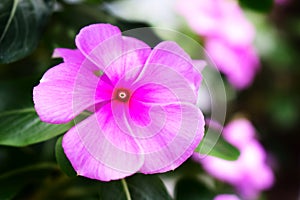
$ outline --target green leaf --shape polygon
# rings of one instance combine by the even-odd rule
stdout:
[[[205,135],[203,140],[201,141],[199,145],[195,150],[195,152],[205,155],[207,154],[208,155],[216,157],[227,160],[231,160],[232,161],[237,160],[240,154],[239,150],[226,141],[221,137],[218,138],[217,142],[215,142],[215,140],[209,138],[213,138],[208,136],[213,134],[215,135],[219,134],[217,132],[210,130],[207,131]]]
[[[34,108],[30,108],[26,109],[23,109],[4,112],[0,113],[0,145],[19,146],[25,146],[36,143],[40,142],[45,141],[52,138],[65,132],[73,126],[73,122],[66,124],[58,125],[45,123],[40,120],[35,111]]]
[[[0,78],[0,113],[9,110],[17,109],[27,107],[32,107],[32,89],[35,85],[35,83],[38,79],[34,77],[19,78],[15,79],[7,80],[2,80],[8,77],[9,75],[2,71],[4,68],[0,68],[0,74],[4,76]],[[17,72],[13,72],[11,73],[15,73]],[[24,68],[21,69],[24,70]]]
[[[255,10],[256,11],[263,12],[267,12],[271,11],[271,10],[273,6],[273,0],[239,0],[240,5],[243,7]]]
[[[8,63],[16,61],[28,55],[37,47],[42,31],[46,24],[52,12],[54,0],[1,0],[0,5],[0,63]]]
[[[113,181],[101,184],[99,195],[100,195],[100,199],[128,200],[130,199],[135,200],[172,200],[168,193],[164,185],[157,175],[147,175],[137,174],[135,175],[120,181]]]
[[[14,170],[1,175],[0,176],[0,199],[13,199],[22,189],[24,187],[29,184],[37,181],[42,179],[46,177],[50,174],[54,172],[58,172],[59,170],[57,165],[49,163],[43,163],[41,164],[40,164],[29,166],[19,169]]]
[[[194,178],[186,177],[177,182],[175,188],[175,199],[178,200],[212,200],[215,195],[215,193],[211,191],[203,184],[198,180]]]
[[[56,143],[55,150],[56,159],[60,167],[68,176],[72,177],[76,176],[76,173],[73,168],[70,162],[66,156],[62,147],[62,138],[64,137],[59,137]]]

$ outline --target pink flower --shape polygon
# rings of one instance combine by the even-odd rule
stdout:
[[[225,127],[223,134],[225,139],[240,150],[240,157],[235,161],[228,161],[213,157],[208,156],[200,160],[196,154],[195,159],[201,162],[205,170],[213,176],[234,186],[244,199],[256,199],[260,192],[271,187],[274,181],[272,170],[266,163],[266,154],[263,148],[255,138],[255,131],[251,123],[245,119],[239,119],[232,122]]]
[[[221,194],[217,196],[213,199],[216,200],[240,200],[236,195],[230,194]]]
[[[178,12],[185,18],[192,29],[201,36],[222,38],[224,40],[234,45],[240,45],[249,44],[253,41],[255,34],[255,30],[251,23],[246,19],[241,9],[236,1],[232,0],[209,0],[211,1],[203,0],[179,0],[178,5]]]
[[[205,45],[207,51],[209,56],[211,56],[213,60],[218,67],[218,69],[226,75],[229,82],[238,89],[242,89],[250,86],[255,76],[255,75],[259,68],[259,59],[257,54],[252,46],[253,45],[243,45],[245,46],[232,45],[223,41],[223,40],[216,38],[207,38]]]
[[[168,41],[159,43],[153,50],[143,42],[134,38],[122,36],[120,31],[117,27],[107,24],[95,24],[83,28],[76,38],[77,50],[65,49],[55,49],[54,57],[62,57],[64,62],[48,70],[42,78],[39,85],[34,88],[33,95],[36,111],[43,121],[51,123],[66,123],[84,111],[93,113],[64,134],[62,146],[66,155],[74,168],[79,175],[104,181],[119,179],[140,172],[146,174],[159,173],[173,170],[190,157],[203,136],[204,130],[204,121],[202,113],[196,106],[197,93],[201,80],[201,75],[194,67],[191,59],[176,43]]]
[[[232,0],[209,0],[211,1],[203,0],[180,0],[178,4],[178,12],[185,18],[192,29],[197,33],[205,38],[204,43],[209,55],[216,64],[220,71],[224,73],[228,78],[229,82],[237,89],[243,89],[249,86],[252,82],[259,65],[259,59],[252,45],[255,35],[255,30],[251,23],[247,20],[237,2]]]

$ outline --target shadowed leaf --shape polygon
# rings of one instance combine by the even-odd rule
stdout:
[[[1,0],[0,3],[0,63],[8,63],[16,61],[23,58],[28,55],[37,47],[41,33],[50,16],[54,2],[54,0]]]

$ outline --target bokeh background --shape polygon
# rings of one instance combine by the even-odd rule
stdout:
[[[236,89],[228,83],[227,76],[223,74],[228,97],[227,121],[238,115],[243,115],[252,122],[258,133],[258,138],[268,154],[268,162],[275,174],[275,182],[272,188],[264,192],[262,199],[278,200],[282,199],[291,200],[300,199],[300,158],[299,154],[300,114],[300,67],[299,63],[300,51],[300,0],[280,0],[272,2],[271,0],[253,1],[240,0],[240,4],[246,17],[255,27],[256,33],[253,45],[260,58],[260,67],[250,85],[242,89]],[[55,47],[75,48],[74,37],[83,26],[94,23],[109,23],[119,26],[123,32],[134,28],[154,26],[171,28],[187,35],[202,44],[206,38],[192,31],[185,19],[177,13],[174,19],[173,1],[141,1],[67,0],[39,0],[33,1],[37,7],[43,5],[49,11],[42,13],[42,7],[38,16],[24,15],[22,24],[36,24],[29,27],[27,38],[33,37],[32,46],[23,49],[22,45],[18,47],[24,54],[19,57],[12,55],[13,50],[8,49],[6,40],[11,44],[13,40],[26,40],[11,32],[9,37],[0,40],[0,54],[12,56],[11,61],[1,57],[0,72],[0,112],[32,106],[32,88],[37,85],[43,73],[49,68],[61,61],[50,57]],[[79,182],[66,180],[61,178],[62,172],[58,170],[48,172],[37,172],[20,178],[25,179],[35,179],[30,184],[20,188],[19,193],[16,194],[15,199],[40,199],[46,196],[50,198],[53,191],[67,198],[71,194],[72,200],[74,196],[83,197],[91,193],[91,185],[86,184],[84,179]],[[14,147],[7,145],[0,146],[0,174],[36,163],[48,162],[55,163],[55,148],[56,138],[44,142],[23,147]],[[0,14],[0,31],[4,31],[3,20],[5,16]],[[0,5],[13,6],[9,1],[3,1]],[[17,187],[20,176],[14,179]],[[60,185],[60,189],[53,187],[53,183]],[[6,185],[3,178],[0,187]],[[54,163],[53,168],[57,169]],[[0,10],[5,8],[0,6]]]

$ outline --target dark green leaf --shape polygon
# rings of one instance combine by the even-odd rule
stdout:
[[[3,81],[1,76],[0,79],[0,113],[6,110],[10,110],[22,108],[27,107],[32,107],[32,89],[34,86],[37,79],[32,77],[28,78],[20,78],[12,80],[4,80]],[[8,75],[0,71],[0,75],[5,75],[3,77],[7,77]],[[4,69],[5,68],[0,68],[0,70]]]
[[[243,7],[252,9],[256,11],[264,12],[268,12],[272,9],[273,5],[273,0],[239,0],[240,5]]]
[[[72,177],[76,176],[76,173],[73,168],[71,164],[67,158],[62,147],[62,138],[64,137],[59,137],[56,143],[55,151],[56,159],[60,167],[68,176]]]
[[[125,194],[123,186],[121,182],[122,181],[110,181],[112,182],[102,183],[99,192],[99,199],[102,200],[108,199],[110,198],[116,200],[127,200],[126,198],[126,194]]]
[[[50,163],[44,163],[42,164],[41,164],[25,167],[21,169],[14,170],[1,175],[0,176],[0,199],[11,199],[25,186],[30,183],[37,182],[35,181],[40,180],[44,178],[53,172],[57,172],[59,171],[58,166]]]
[[[217,142],[215,142],[215,140],[210,139],[209,135],[211,134],[217,135],[218,133],[214,131],[210,130],[205,134],[204,138],[199,145],[195,150],[195,152],[202,154],[206,154],[212,156],[220,158],[227,160],[237,160],[240,154],[239,150],[226,141],[221,137],[218,138]]]
[[[25,146],[36,143],[48,140],[49,139],[61,134],[65,132],[73,126],[73,121],[67,124],[57,125],[45,123],[40,120],[35,111],[34,108],[30,108],[26,109],[23,109],[4,112],[0,114],[0,145],[19,146]]]
[[[48,20],[51,13],[54,2],[54,0],[1,0],[0,5],[0,63],[9,63],[23,58],[31,53],[35,49],[37,45],[43,29]]]
[[[201,183],[201,182],[194,178],[188,178],[188,177],[180,180],[176,183],[175,190],[175,199],[178,200],[212,200],[215,195],[215,193],[206,188],[204,184]]]
[[[129,195],[132,200],[170,200],[171,198],[167,192],[165,187],[161,180],[155,175],[147,175],[137,174],[133,176],[120,181],[113,181],[105,183],[102,183],[99,195],[101,200],[111,199],[118,200],[128,200],[125,195]],[[125,193],[127,189],[127,194]]]

